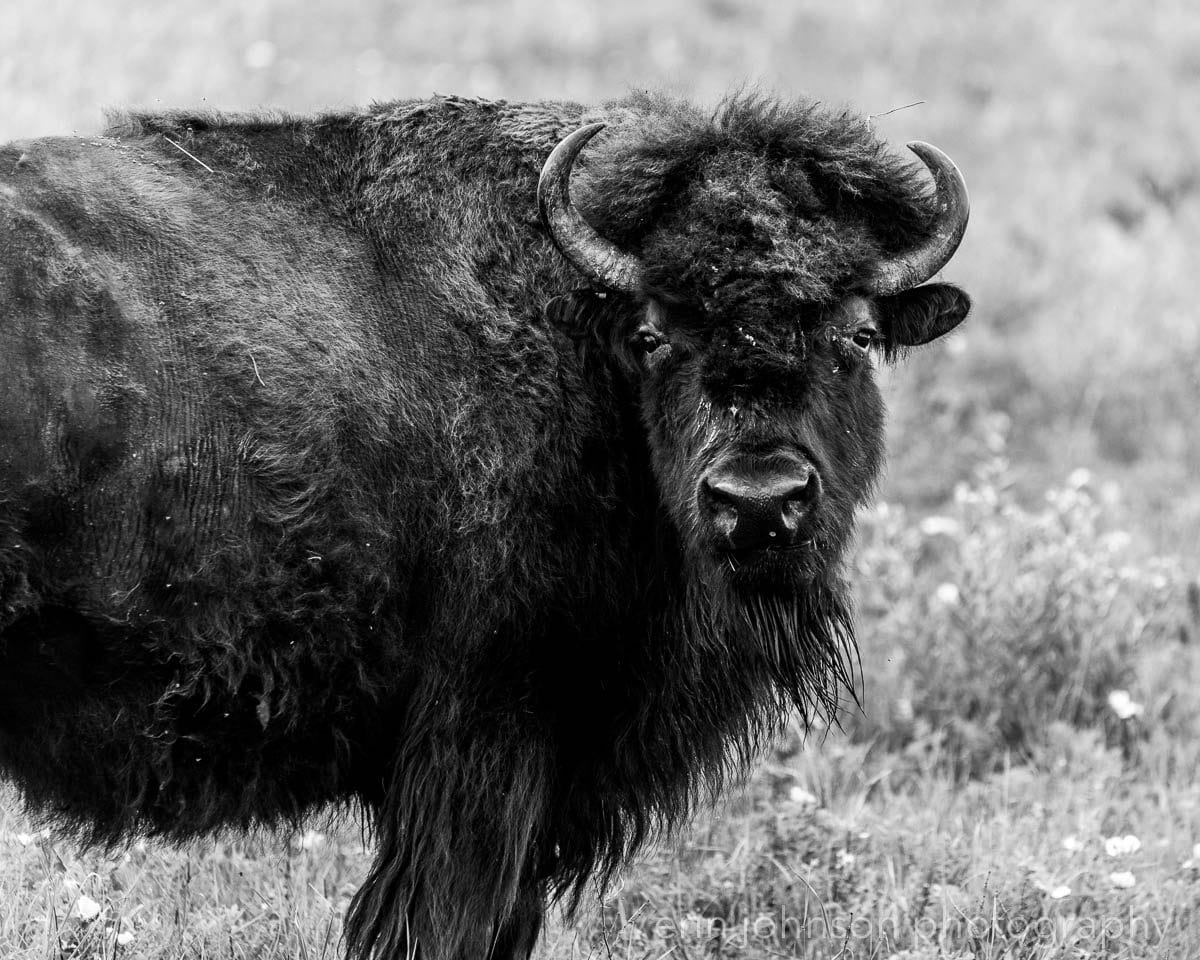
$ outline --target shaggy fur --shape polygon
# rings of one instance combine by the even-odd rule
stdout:
[[[854,295],[858,278],[929,231],[931,214],[920,176],[882,151],[861,120],[808,104],[733,97],[713,112],[645,94],[599,108],[435,98],[316,118],[140,115],[115,118],[106,138],[41,140],[0,148],[0,765],[37,811],[99,843],[145,833],[181,840],[221,827],[294,822],[322,804],[361,803],[373,821],[379,853],[347,921],[348,948],[356,957],[523,958],[533,946],[548,896],[576,899],[589,879],[606,882],[651,834],[676,825],[745,766],[790,708],[833,710],[853,653],[849,607],[838,569],[856,509],[869,495],[882,454],[882,407],[868,360],[849,338],[871,316],[885,353],[941,335],[966,315],[965,295],[940,285],[869,303]],[[717,455],[761,449],[799,449],[820,466],[824,495],[807,543],[793,554],[752,562],[721,553],[696,508],[696,486]],[[573,191],[592,224],[645,260],[646,289],[636,298],[584,290],[536,216],[536,176],[555,142],[595,118],[610,124],[581,157]]]

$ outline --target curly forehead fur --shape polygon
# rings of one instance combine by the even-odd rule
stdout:
[[[620,103],[624,116],[586,148],[575,187],[578,203],[586,218],[605,236],[642,258],[648,288],[663,297],[700,305],[712,322],[735,317],[740,325],[780,315],[780,305],[829,302],[875,264],[927,237],[935,211],[928,180],[919,166],[887,152],[860,115],[829,110],[812,101],[784,102],[752,94],[729,97],[713,111],[645,92]]]

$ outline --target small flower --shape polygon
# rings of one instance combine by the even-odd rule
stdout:
[[[324,835],[318,832],[309,830],[299,839],[299,846],[305,850],[312,850],[322,845],[325,839]]]
[[[1105,839],[1104,843],[1105,851],[1109,856],[1114,857],[1129,855],[1136,853],[1141,847],[1141,841],[1134,835],[1126,835],[1122,836],[1113,836]]]
[[[1111,884],[1120,889],[1128,889],[1135,885],[1136,881],[1132,872],[1126,871],[1116,871],[1109,874],[1109,879]]]
[[[960,591],[955,584],[946,582],[939,585],[935,591],[935,597],[939,603],[945,606],[954,606],[958,605],[961,599]]]
[[[102,911],[100,904],[86,895],[81,894],[76,901],[71,914],[86,922],[90,922],[98,917]]]
[[[950,517],[942,516],[930,516],[922,520],[919,526],[920,532],[927,537],[942,535],[952,536],[958,533],[960,529],[959,522]]]
[[[1092,474],[1087,468],[1079,468],[1071,472],[1067,479],[1067,484],[1071,489],[1078,490],[1091,485],[1092,479]]]
[[[1200,870],[1200,842],[1193,845],[1191,857],[1183,861],[1181,865],[1183,869]]]
[[[123,930],[116,936],[116,943],[121,946],[128,946],[134,939],[134,933],[128,930]]]
[[[857,860],[854,854],[844,850],[838,850],[836,853],[836,865],[839,870],[845,870],[851,868]]]
[[[793,786],[789,792],[789,800],[793,803],[804,805],[817,805],[818,799],[816,796],[802,787],[798,786]]]
[[[1080,852],[1083,848],[1083,844],[1076,835],[1072,834],[1064,838],[1062,842],[1062,847],[1069,852]]]
[[[1145,706],[1132,700],[1129,691],[1118,689],[1110,692],[1107,699],[1110,707],[1121,721],[1128,720],[1141,715]]]
[[[26,833],[18,833],[15,838],[20,845],[24,846],[28,846],[32,844],[36,838],[34,835]]]
[[[1058,885],[1048,891],[1048,895],[1051,899],[1058,900],[1068,897],[1071,893],[1070,887],[1063,885]]]

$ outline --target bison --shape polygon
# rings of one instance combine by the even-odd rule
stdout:
[[[965,293],[930,279],[954,253],[967,222],[966,186],[952,162],[933,146],[910,144],[923,168],[888,154],[862,118],[813,103],[735,94],[712,110],[641,92],[601,107],[436,97],[314,117],[166,113],[117,115],[102,137],[30,140],[0,148],[0,768],[35,812],[95,844],[147,834],[180,841],[221,828],[294,823],[328,805],[362,809],[371,823],[378,854],[346,918],[347,950],[359,958],[518,958],[530,954],[549,900],[572,902],[738,774],[794,707],[809,715],[836,707],[854,655],[850,605],[840,569],[857,510],[869,497],[881,465],[884,415],[874,365],[951,331],[969,312]]]

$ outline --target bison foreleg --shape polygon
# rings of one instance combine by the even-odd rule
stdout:
[[[391,776],[375,806],[376,859],[350,910],[345,933],[352,954],[363,958],[449,960],[524,960],[534,945],[544,913],[544,887],[535,874],[538,838],[546,804],[545,752],[529,729],[516,730],[493,714],[485,720],[465,705],[463,713],[449,710],[444,696],[438,698],[435,722],[449,713],[463,724],[457,729],[427,729],[421,737],[408,736],[393,762]]]

